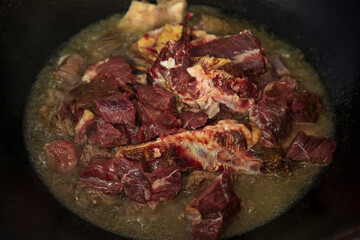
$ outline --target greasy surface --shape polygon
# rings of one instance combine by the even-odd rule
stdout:
[[[139,210],[133,209],[132,203],[127,199],[123,200],[119,198],[115,203],[109,205],[88,201],[80,188],[75,188],[74,182],[79,175],[80,168],[65,177],[54,173],[48,169],[47,161],[42,150],[43,143],[60,137],[44,131],[38,123],[34,116],[38,109],[38,103],[44,99],[44,88],[51,86],[49,74],[53,69],[52,64],[57,61],[56,55],[39,76],[39,80],[35,86],[32,98],[29,104],[29,115],[27,127],[29,131],[27,138],[33,161],[39,173],[56,196],[61,201],[68,207],[83,217],[100,226],[120,234],[137,238],[162,239],[185,239],[189,237],[190,227],[184,216],[184,208],[196,193],[182,192],[177,198],[158,206],[155,211],[145,207]],[[294,201],[300,197],[316,175],[318,168],[310,165],[303,165],[293,176],[288,178],[255,176],[240,176],[235,184],[235,192],[240,195],[243,201],[243,212],[236,216],[225,232],[225,236],[232,236],[249,230],[268,221],[288,208]],[[261,39],[265,52],[273,52],[281,55],[295,78],[303,82],[305,88],[326,99],[324,91],[314,70],[304,60],[300,51],[269,34],[261,28],[252,27],[247,21],[239,21],[227,19],[231,22],[233,32],[251,28],[255,34]],[[109,20],[100,23],[81,33],[59,52],[58,57],[80,47],[80,53],[86,53],[87,49],[91,47],[91,38],[86,37],[90,34],[97,36],[105,32],[106,27],[113,27],[114,21]],[[331,136],[330,114],[326,113],[321,116],[318,124],[296,125],[289,141],[293,138],[294,134],[300,129],[312,134],[326,136]],[[129,37],[128,41],[132,41],[137,37]],[[166,226],[166,228],[157,228],[157,226]],[[206,9],[191,9],[197,11]],[[117,19],[118,15],[111,18]]]
[[[270,1],[266,5],[266,1],[218,2],[213,1],[215,5],[245,13],[249,16],[267,24],[302,48],[312,63],[316,66],[324,80],[336,114],[337,139],[340,144],[334,161],[312,191],[294,208],[277,220],[257,230],[244,235],[241,239],[260,239],[266,236],[272,239],[314,239],[335,234],[339,236],[357,236],[355,227],[353,231],[346,230],[359,224],[359,193],[353,190],[359,188],[359,152],[353,150],[358,147],[359,117],[357,111],[360,101],[358,93],[358,81],[359,37],[353,23],[358,22],[357,9],[350,5],[356,1],[348,1],[341,5],[334,2],[316,1],[305,3],[282,1]],[[1,141],[2,165],[0,172],[1,209],[0,220],[1,229],[0,234],[7,239],[118,239],[120,238],[83,221],[59,204],[43,186],[31,168],[21,139],[22,131],[21,123],[24,104],[31,85],[39,69],[46,61],[53,50],[67,38],[79,29],[98,18],[106,15],[126,5],[112,0],[105,6],[102,1],[79,1],[74,5],[74,1],[16,1],[7,1],[2,4],[0,14],[2,26],[0,30],[0,60],[2,79],[0,86],[7,90],[0,96],[2,117],[0,130],[3,137]],[[342,29],[342,34],[334,34],[334,29]]]

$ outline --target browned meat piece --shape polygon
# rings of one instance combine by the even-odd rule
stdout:
[[[217,173],[204,171],[199,170],[195,170],[188,175],[190,176],[187,176],[185,184],[184,189],[192,191],[204,190],[218,175]]]
[[[55,72],[53,74],[55,78],[57,85],[62,88],[67,90],[73,88],[78,81],[80,80],[81,76],[85,69],[85,62],[83,58],[79,55],[77,54],[67,56],[63,57],[59,65],[59,69]]]
[[[117,155],[135,161],[141,161],[145,163],[156,161],[157,159],[169,162],[176,165],[181,169],[192,168],[200,168],[209,171],[215,171],[219,170],[249,173],[282,173],[287,170],[287,166],[283,164],[281,156],[276,162],[273,161],[274,157],[270,151],[268,155],[264,155],[260,158],[250,152],[251,148],[261,140],[261,131],[253,125],[248,123],[237,123],[232,120],[224,120],[213,126],[207,126],[201,130],[187,131],[157,139],[157,140],[138,145],[119,147],[117,150]],[[267,165],[276,165],[278,168],[267,169]]]
[[[303,161],[323,165],[325,165],[331,162],[333,156],[333,152],[335,151],[337,145],[336,141],[329,138],[314,136],[305,134],[303,131],[299,131],[296,136],[292,142],[286,156],[288,158],[297,161]]]
[[[219,239],[225,227],[231,219],[234,216],[241,210],[241,199],[233,192],[231,179],[229,173],[222,173],[198,196],[194,199],[191,202],[186,208],[185,215],[191,222],[193,230],[192,235],[192,239],[201,240],[207,240],[211,239],[214,240]]]
[[[84,166],[88,165],[92,157],[96,156],[109,157],[107,158],[115,157],[115,152],[114,152],[111,150],[110,149],[97,147],[98,146],[87,144],[89,145],[85,145],[82,151],[80,158],[80,164]]]
[[[101,116],[105,121],[115,124],[126,124],[133,125],[135,122],[135,109],[133,105],[125,95],[118,92],[114,92],[116,93],[110,95],[95,99],[93,101],[96,105],[96,110],[97,114]]]
[[[280,56],[276,54],[270,54],[268,55],[267,56],[268,62],[269,62],[272,68],[272,71],[280,78],[291,75],[289,70],[285,65],[282,60]]]
[[[178,194],[182,187],[182,179],[180,170],[172,167],[167,168],[156,170],[151,173],[145,173],[149,180],[151,184],[152,188],[152,200],[155,201],[164,200],[162,201],[167,201],[173,198]]]
[[[82,78],[82,82],[89,83],[94,81],[103,80],[114,80],[120,85],[124,85],[127,83],[131,83],[136,80],[136,76],[132,72],[130,67],[126,61],[120,56],[115,56],[106,59],[88,67],[85,72]]]
[[[175,99],[173,95],[171,93],[160,87],[155,85],[156,86],[147,85],[143,85],[139,87],[138,87],[136,96],[139,101],[144,104],[150,105],[151,107],[165,111],[171,111],[171,112],[175,111]]]
[[[291,123],[291,117],[290,112],[287,107],[270,107],[263,104],[259,105],[255,105],[250,108],[249,115],[249,120],[262,130],[262,136],[273,144],[278,145],[287,137],[290,131]]]
[[[296,96],[291,104],[290,108],[292,113],[293,120],[296,122],[316,122],[318,119],[320,114],[323,110],[323,104],[321,99],[315,95],[308,91],[304,90],[304,91],[300,93]]]
[[[100,147],[115,147],[123,145],[127,145],[129,142],[129,137],[126,133],[124,128],[120,125],[117,127],[111,124],[106,122],[102,119],[97,117],[94,124],[91,128],[91,129],[87,131],[88,143],[96,145]]]
[[[75,167],[77,165],[78,161],[77,149],[75,144],[71,141],[67,140],[62,140],[58,141],[55,141],[47,143],[46,143],[44,148],[47,154],[49,161],[49,165],[53,167],[56,171],[61,172],[65,172],[69,171]]]
[[[205,114],[201,112],[198,113],[188,112],[185,111],[180,113],[179,117],[181,120],[181,124],[183,128],[188,129],[194,130],[195,129],[204,126],[208,119],[208,116]]]
[[[226,58],[231,59],[234,64],[241,70],[246,74],[256,74],[263,73],[265,70],[266,59],[263,54],[261,45],[260,40],[255,37],[250,31],[246,30],[238,34],[215,39],[209,42],[202,45],[198,45],[191,48],[191,56],[204,56],[209,55],[218,58]]]

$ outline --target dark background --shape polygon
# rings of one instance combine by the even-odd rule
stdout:
[[[307,58],[318,70],[324,81],[335,115],[336,138],[338,145],[333,162],[307,195],[285,214],[268,224],[235,239],[348,239],[360,235],[360,164],[359,115],[360,31],[360,9],[356,1],[331,1],[273,0],[215,1],[197,0],[189,2],[213,5],[231,11],[238,11],[240,16],[244,16],[269,26],[271,30],[287,39],[304,51]],[[36,175],[29,162],[22,136],[24,107],[32,85],[38,72],[42,68],[56,48],[81,29],[99,19],[127,7],[130,2],[115,0],[100,1],[90,0],[68,1],[36,0],[22,1],[0,0],[0,142],[0,239],[119,239],[119,237],[91,225],[70,212],[53,198]]]

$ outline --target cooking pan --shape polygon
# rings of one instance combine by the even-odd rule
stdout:
[[[356,5],[356,1],[350,1],[250,0],[237,1],[195,0],[189,4],[206,4],[217,7],[264,24],[271,30],[300,48],[318,71],[325,85],[334,112],[335,134],[338,145],[333,162],[325,170],[304,198],[298,202],[287,212],[278,218],[265,225],[233,239],[350,239],[360,236],[360,171],[359,109],[360,99],[359,95],[360,26],[359,9]],[[120,237],[99,228],[83,220],[63,207],[49,192],[38,178],[29,161],[23,139],[23,120],[26,101],[38,73],[50,57],[52,52],[79,30],[95,21],[128,7],[130,1],[109,0],[105,1],[87,0],[36,0],[22,1],[3,0],[0,7],[0,111],[0,132],[1,136],[0,155],[0,239],[119,239]]]

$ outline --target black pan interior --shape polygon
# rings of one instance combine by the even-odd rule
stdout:
[[[244,0],[236,1],[196,0],[189,3],[204,4],[216,6],[266,25],[274,32],[282,36],[300,48],[319,72],[325,84],[335,115],[335,135],[338,145],[334,160],[309,193],[290,210],[279,218],[264,226],[234,239],[315,239],[332,237],[339,238],[348,238],[360,236],[360,177],[359,130],[360,78],[360,25],[359,8],[355,1],[333,1],[319,0],[313,1],[289,0]],[[42,0],[17,1],[10,0],[1,2],[0,9],[0,106],[0,161],[0,239],[119,239],[119,237],[93,226],[71,213],[53,198],[36,175],[29,162],[23,140],[23,116],[26,100],[36,76],[56,48],[85,26],[101,18],[127,8],[129,1],[110,0],[106,1],[86,0],[73,1],[65,0],[46,1]]]

